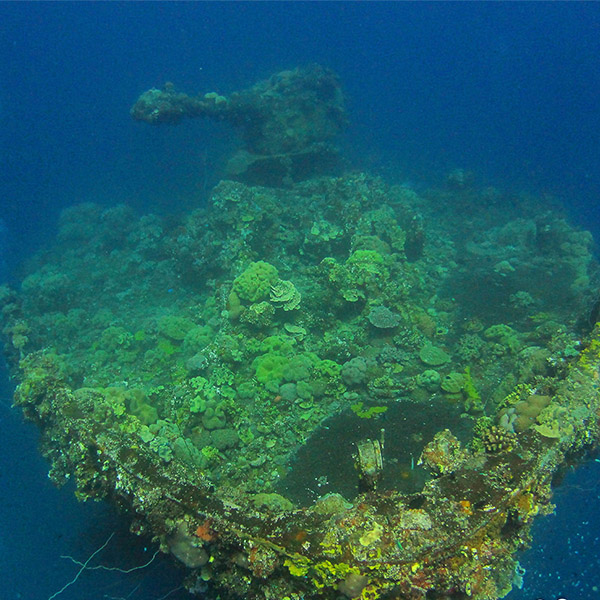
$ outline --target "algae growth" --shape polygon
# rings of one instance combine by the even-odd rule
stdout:
[[[496,598],[509,592],[517,564],[513,553],[527,544],[532,516],[550,512],[550,480],[566,456],[597,443],[599,337],[586,320],[596,298],[598,267],[592,255],[592,238],[534,197],[456,183],[452,175],[445,185],[419,193],[360,172],[287,181],[286,187],[264,187],[227,179],[216,186],[207,204],[178,219],[136,215],[125,205],[107,209],[88,203],[63,211],[56,243],[36,256],[18,291],[2,287],[1,300],[7,356],[19,383],[14,400],[40,426],[54,481],[75,477],[80,499],[104,497],[133,509],[133,531],[149,533],[190,569],[189,590],[231,598],[425,597],[431,591],[449,598]],[[370,448],[375,465],[360,462]]]

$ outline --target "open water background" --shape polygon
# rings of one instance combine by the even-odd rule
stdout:
[[[140,92],[172,80],[180,90],[230,93],[282,69],[317,61],[339,72],[348,96],[351,125],[341,144],[355,165],[416,186],[441,181],[449,170],[460,166],[475,171],[479,182],[502,188],[552,194],[564,199],[573,220],[600,234],[600,4],[596,3],[169,3],[0,3],[0,274],[5,280],[18,277],[21,262],[53,237],[59,210],[76,202],[92,201],[107,205],[125,201],[142,212],[180,213],[201,202],[217,179],[222,159],[235,144],[234,134],[223,126],[195,121],[178,128],[152,128],[132,122],[127,111]],[[147,562],[155,550],[127,539],[126,528],[103,504],[78,505],[69,489],[55,490],[46,477],[47,467],[36,451],[37,434],[10,406],[11,384],[2,372],[0,410],[0,600],[46,600],[74,576],[79,567],[59,556],[65,553],[83,561],[116,530],[100,561],[127,568]],[[566,598],[570,600],[599,598],[600,463],[592,461],[567,476],[556,497],[558,513],[536,523],[535,549],[524,555],[525,589],[511,593],[510,600]],[[178,572],[159,558],[147,568],[127,575],[102,571],[85,574],[59,597],[65,600],[119,598],[157,600],[178,586]],[[187,598],[186,592],[174,591],[168,598]]]

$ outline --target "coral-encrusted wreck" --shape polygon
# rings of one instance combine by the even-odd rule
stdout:
[[[154,88],[143,93],[131,109],[133,119],[154,125],[179,123],[184,119],[201,117],[229,123],[241,135],[244,145],[230,160],[227,167],[228,176],[250,183],[273,185],[288,184],[315,174],[328,172],[338,166],[339,160],[337,151],[331,140],[346,126],[347,120],[343,96],[338,78],[333,72],[318,65],[280,72],[246,90],[233,93],[227,97],[213,92],[192,96],[176,91],[170,82],[162,91]]]
[[[532,519],[551,512],[552,481],[567,459],[575,461],[598,444],[600,329],[588,320],[596,297],[598,268],[591,254],[591,237],[530,196],[507,196],[495,189],[453,185],[420,193],[362,174],[314,177],[276,189],[223,180],[213,191],[209,203],[176,221],[151,215],[137,217],[125,205],[106,209],[87,203],[64,211],[56,244],[37,257],[19,289],[0,288],[6,354],[17,383],[15,402],[42,431],[42,449],[57,484],[73,476],[79,499],[104,498],[132,515],[132,531],[150,536],[186,568],[185,585],[194,593],[231,600],[374,598],[492,600],[506,595],[520,575],[515,553],[529,545]]]

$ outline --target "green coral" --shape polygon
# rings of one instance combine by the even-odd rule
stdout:
[[[438,390],[440,386],[442,380],[440,375],[438,371],[432,369],[428,369],[420,373],[417,377],[417,384],[423,387],[429,391],[434,392]]]
[[[214,331],[210,326],[206,325],[194,326],[187,331],[183,339],[183,347],[186,352],[190,354],[194,354],[199,351],[202,350],[212,342],[214,338]]]
[[[211,402],[206,408],[202,417],[202,424],[205,429],[211,430],[224,428],[226,424],[226,418],[225,413],[221,405],[215,402]]]
[[[143,399],[134,397],[130,401],[130,412],[136,416],[144,425],[149,425],[157,421],[158,417],[158,412],[156,408],[148,403]]]
[[[96,390],[101,393],[106,404],[110,406],[113,412],[117,416],[124,415],[126,411],[131,415],[135,416],[143,425],[150,425],[158,420],[158,411],[156,407],[151,404],[147,396],[143,390],[136,388],[127,388],[114,386]]]
[[[360,418],[368,419],[372,418],[377,415],[384,413],[388,410],[388,406],[371,406],[366,409],[363,402],[358,402],[358,403],[351,405],[351,410]]]
[[[278,353],[271,352],[258,357],[253,361],[252,365],[255,371],[255,375],[258,381],[265,385],[270,384],[274,384],[278,385],[283,378],[284,374],[284,369],[288,363],[288,358]]]
[[[112,326],[105,329],[101,334],[97,344],[98,348],[108,351],[112,351],[129,348],[133,340],[132,334],[124,328],[119,326]]]
[[[288,382],[298,382],[308,380],[311,375],[315,365],[319,360],[318,356],[313,353],[302,353],[292,357],[283,369],[283,379]]]
[[[162,338],[157,341],[157,350],[163,354],[167,357],[171,357],[171,356],[180,352],[180,348],[174,344],[168,339]]]
[[[240,437],[235,429],[231,428],[218,428],[211,431],[211,439],[214,446],[221,451],[236,447],[239,443]]]
[[[465,410],[479,412],[483,411],[484,406],[479,392],[472,376],[470,367],[466,366],[464,373],[464,382],[463,389],[466,395],[465,406]]]
[[[281,495],[276,493],[258,493],[253,498],[253,505],[257,508],[263,507],[272,512],[281,512],[288,511],[293,509],[293,504],[288,499]]]
[[[240,321],[260,329],[266,329],[272,327],[275,314],[275,309],[273,305],[265,300],[261,302],[251,304],[247,309],[242,311],[240,315]]]
[[[295,339],[286,335],[275,335],[264,338],[260,345],[260,353],[276,353],[284,355],[288,355],[293,352],[294,347],[296,343]]]
[[[336,379],[340,377],[342,366],[332,360],[326,359],[324,360],[320,360],[315,364],[314,369],[314,373],[317,378],[321,378]]]
[[[379,289],[389,279],[389,270],[385,265],[385,261],[383,257],[379,252],[372,250],[357,250],[349,256],[346,262],[346,266],[351,274],[351,278],[354,284],[352,287],[360,286],[364,286],[368,289],[373,290]]]
[[[367,374],[367,360],[363,357],[354,357],[342,365],[341,374],[344,384],[351,386],[359,385],[365,382]]]
[[[328,257],[322,260],[319,268],[326,280],[337,296],[343,298],[346,302],[355,303],[370,296],[378,297],[389,281],[390,272],[385,263],[384,256],[375,250],[364,250],[360,249],[353,251],[342,266],[334,257]],[[328,305],[332,299],[328,297]]]
[[[220,460],[221,456],[220,451],[216,447],[212,446],[206,446],[201,449],[201,455],[205,458],[207,462],[216,462]]]
[[[442,349],[433,345],[428,343],[422,347],[419,353],[419,357],[422,362],[430,366],[440,366],[449,362],[451,359],[450,355]]]
[[[497,342],[499,344],[511,353],[515,353],[520,350],[521,346],[520,336],[518,332],[511,327],[505,324],[498,324],[489,327],[484,332],[485,339]]]
[[[454,396],[461,395],[464,388],[465,382],[465,376],[463,373],[455,372],[454,371],[449,373],[442,379],[441,383],[441,387],[443,391],[450,395]]]
[[[311,379],[313,393],[317,396],[323,395],[332,396],[340,396],[346,389],[341,380],[341,365],[329,359],[320,360],[315,363]]]
[[[166,315],[159,318],[157,322],[157,328],[159,333],[169,339],[178,342],[183,341],[186,336],[195,326],[194,322],[184,317],[175,315]]]
[[[301,295],[293,283],[293,282],[285,280],[280,280],[271,285],[270,298],[271,303],[277,308],[281,308],[285,311],[290,311],[298,308],[301,300]]]
[[[379,252],[372,250],[357,250],[349,256],[345,264],[350,267],[356,267],[363,270],[374,273],[380,272],[385,262],[383,257]]]
[[[268,298],[271,290],[271,286],[278,280],[278,271],[274,266],[264,261],[257,261],[250,264],[243,273],[234,280],[233,286],[233,290],[239,299],[254,303],[259,302]]]

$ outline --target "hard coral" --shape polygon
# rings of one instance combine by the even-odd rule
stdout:
[[[241,300],[245,300],[254,303],[267,299],[271,290],[271,286],[278,280],[278,272],[275,266],[263,261],[257,261],[250,264],[243,273],[234,280],[233,290]]]
[[[367,318],[373,326],[379,329],[391,329],[396,327],[400,322],[400,317],[388,308],[384,306],[376,306],[368,314]]]
[[[283,308],[284,311],[290,311],[298,308],[301,300],[301,295],[292,282],[285,280],[279,280],[271,286],[270,295],[270,302],[277,308]]]
[[[516,438],[515,434],[506,430],[501,427],[491,426],[482,433],[481,438],[485,451],[492,454],[504,452],[513,449],[516,443]]]

